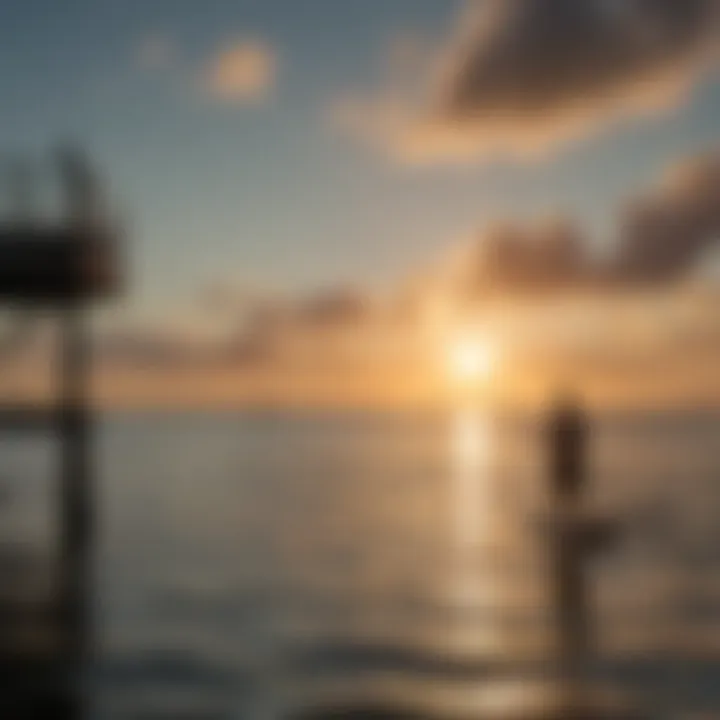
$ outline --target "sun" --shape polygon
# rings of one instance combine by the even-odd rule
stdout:
[[[491,345],[487,341],[480,338],[466,338],[455,342],[451,345],[448,355],[448,372],[454,381],[463,384],[472,384],[480,382],[488,378],[494,369],[495,361],[495,354]]]

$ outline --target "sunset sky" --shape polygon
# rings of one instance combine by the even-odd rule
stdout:
[[[115,402],[264,402],[404,402],[441,395],[440,359],[468,334],[547,378],[562,374],[563,364],[592,366],[593,386],[608,397],[626,397],[630,386],[646,401],[659,397],[720,397],[713,370],[720,356],[720,321],[714,322],[712,281],[694,282],[720,232],[720,2],[714,0],[392,0],[357,2],[349,0],[29,0],[0,7],[0,91],[2,99],[2,150],[38,155],[65,137],[81,141],[109,181],[113,206],[129,232],[129,297],[109,314],[102,330],[100,361],[108,398]],[[589,322],[597,331],[561,352],[547,339],[586,330]],[[511,380],[519,396],[538,385],[525,368]],[[570,319],[568,307],[587,320]]]

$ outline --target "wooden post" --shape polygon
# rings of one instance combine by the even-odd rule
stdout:
[[[92,495],[91,442],[91,428],[87,395],[89,371],[89,351],[85,312],[79,303],[73,304],[62,310],[62,328],[60,373],[61,393],[59,420],[59,436],[61,447],[60,490],[60,506],[61,630],[64,634],[64,655],[71,678],[70,697],[72,703],[80,707],[83,699],[80,687],[82,669],[87,659],[92,641],[91,599],[93,552],[94,500]],[[77,709],[71,716],[81,716]]]

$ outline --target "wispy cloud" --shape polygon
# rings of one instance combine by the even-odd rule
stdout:
[[[453,32],[439,49],[406,73],[403,84],[395,78],[373,93],[349,96],[335,105],[333,115],[343,126],[407,162],[467,162],[498,154],[524,156],[536,154],[585,136],[622,118],[641,115],[674,105],[717,63],[720,44],[720,0],[582,0],[469,0]]]
[[[203,73],[203,86],[211,96],[220,101],[234,103],[255,102],[264,98],[275,83],[278,69],[278,59],[276,51],[265,41],[258,39],[240,39],[223,47],[210,59]]]

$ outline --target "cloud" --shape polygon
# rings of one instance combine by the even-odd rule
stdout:
[[[720,43],[720,0],[478,0],[469,0],[449,40],[425,63],[417,63],[414,73],[407,73],[403,86],[395,81],[369,97],[350,96],[333,107],[333,118],[351,131],[377,143],[397,157],[410,162],[468,162],[498,153],[526,157],[569,142],[620,119],[672,106],[717,62]]]
[[[136,327],[119,330],[107,333],[98,340],[97,357],[103,365],[118,368],[139,368],[147,370],[158,369],[165,371],[169,369],[180,369],[197,365],[210,365],[216,352],[210,343],[200,341],[165,328],[146,328]]]
[[[342,336],[356,333],[373,325],[375,309],[371,299],[360,291],[342,287],[313,293],[305,297],[286,298],[265,293],[233,292],[226,283],[211,286],[200,298],[199,313],[188,309],[185,313],[194,316],[190,323],[151,325],[132,325],[105,333],[99,341],[97,352],[103,362],[119,367],[170,370],[198,367],[247,369],[290,359],[301,349],[306,356],[316,349],[319,354],[327,354]],[[208,328],[209,318],[216,318],[219,312],[226,317],[221,330]]]
[[[261,100],[276,81],[278,60],[275,51],[264,41],[257,39],[238,40],[223,48],[211,59],[204,73],[204,86],[215,99],[225,102],[247,102]]]
[[[630,201],[620,214],[615,245],[606,257],[590,254],[591,241],[571,219],[561,217],[547,221],[519,223],[510,221],[495,222],[465,245],[462,252],[454,252],[437,273],[443,279],[437,292],[443,295],[451,295],[461,302],[478,303],[496,296],[551,294],[577,290],[609,291],[613,289],[668,286],[686,279],[697,269],[706,254],[720,243],[720,150],[691,159],[674,168],[661,183],[644,194]]]
[[[644,282],[656,282],[671,281],[688,273],[709,249],[720,241],[720,150],[684,163],[671,172],[660,186],[643,197],[631,202],[625,211],[620,232],[619,246],[612,273],[621,279]]]
[[[299,309],[298,318],[303,325],[318,328],[356,327],[371,319],[372,311],[370,299],[359,291],[343,288],[317,294],[304,302]]]
[[[279,294],[262,283],[232,282],[226,277],[175,305],[173,317],[121,316],[97,332],[98,386],[109,403],[170,403],[312,402],[411,402],[424,398],[448,398],[445,366],[448,344],[473,327],[502,349],[503,371],[513,375],[507,391],[531,399],[547,379],[583,373],[605,394],[611,386],[653,400],[659,391],[702,397],[707,389],[720,401],[716,368],[720,350],[720,324],[715,311],[720,289],[684,283],[720,239],[720,149],[680,163],[645,192],[632,199],[619,212],[615,245],[602,258],[589,250],[595,245],[579,225],[562,215],[538,222],[497,221],[458,248],[454,243],[430,270],[381,294],[342,285],[306,294]],[[50,357],[49,338],[39,344],[22,333],[9,338],[0,389],[13,386],[12,368],[29,375],[39,359]],[[669,368],[674,368],[672,387],[665,388]]]
[[[199,367],[245,370],[307,361],[331,364],[350,348],[353,353],[377,353],[407,332],[410,336],[433,322],[433,312],[440,308],[438,327],[446,327],[492,305],[495,299],[545,302],[558,327],[580,336],[592,315],[587,305],[575,301],[581,293],[601,298],[607,308],[618,290],[670,290],[688,279],[706,254],[720,241],[720,150],[689,159],[675,167],[653,188],[633,199],[620,211],[615,247],[602,257],[590,252],[591,240],[571,218],[561,216],[535,222],[496,221],[459,248],[454,245],[440,261],[414,282],[402,283],[384,298],[378,298],[361,289],[342,286],[299,296],[285,296],[244,286],[235,287],[226,282],[213,284],[197,298],[197,314],[189,308],[182,314],[189,322],[181,326],[118,331],[102,340],[100,353],[105,362],[126,367],[176,369]],[[665,331],[698,326],[685,315],[670,326],[669,311],[662,313]],[[520,331],[519,335],[548,334],[538,325]],[[718,330],[702,323],[698,332],[706,339]],[[636,350],[641,341],[641,332],[632,330]],[[642,317],[630,325],[647,327]],[[592,320],[593,333],[600,321]],[[577,308],[572,320],[570,306]],[[216,330],[208,327],[222,321]]]
[[[494,224],[482,234],[469,265],[469,279],[474,289],[482,294],[506,293],[525,291],[536,292],[546,290],[552,291],[577,284],[589,282],[594,273],[590,259],[586,256],[585,239],[568,219],[561,218],[524,226],[508,222]]]

